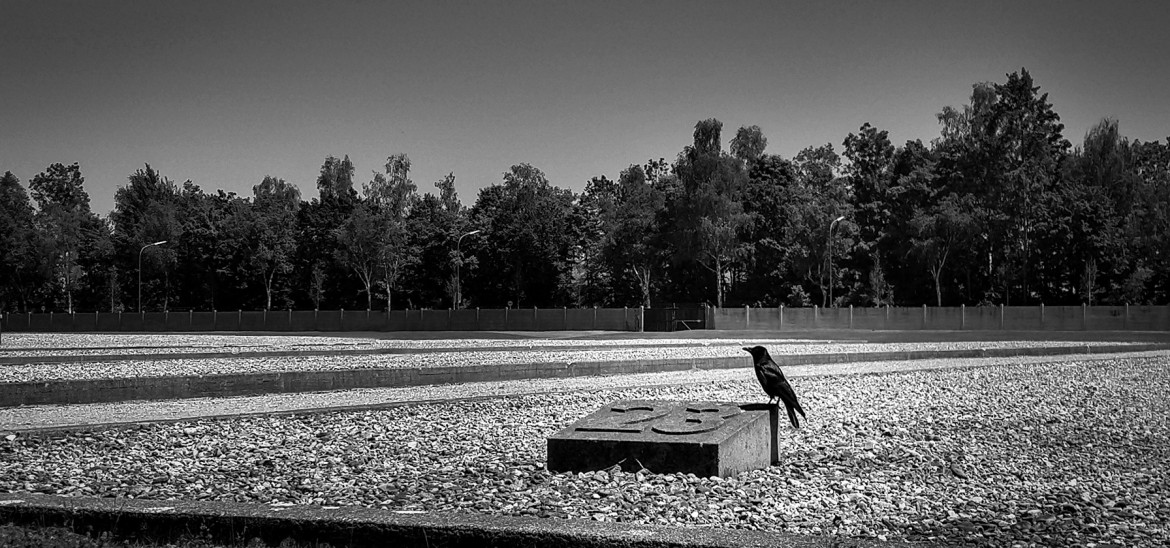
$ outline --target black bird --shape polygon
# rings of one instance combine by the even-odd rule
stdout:
[[[779,406],[779,400],[784,403],[791,422],[794,428],[800,428],[796,413],[807,419],[794,391],[779,366],[774,362],[765,348],[760,346],[742,348],[752,355],[757,377],[763,389],[769,396],[769,405],[773,402],[772,398],[778,398],[776,405]]]

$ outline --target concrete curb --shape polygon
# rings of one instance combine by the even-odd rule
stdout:
[[[750,368],[749,356],[738,357],[513,364],[495,364],[454,367],[304,371],[173,377],[147,377],[14,383],[0,383],[0,406],[102,403],[126,401],[242,396],[275,393],[312,392],[370,388],[550,378],[647,373],[705,369]],[[1170,343],[1074,345],[1060,347],[977,349],[787,355],[773,357],[781,366],[952,358],[1031,356],[1133,352],[1170,349]]]
[[[279,506],[213,501],[165,501],[88,498],[18,493],[0,495],[0,521],[33,526],[61,526],[91,535],[109,532],[118,538],[146,539],[156,543],[172,542],[192,532],[212,542],[241,546],[257,537],[272,547],[287,539],[307,544],[327,543],[337,548],[396,546],[405,547],[528,547],[545,546],[603,548],[695,548],[768,547],[805,548],[834,546],[862,548],[892,546],[896,543],[728,529],[690,528],[548,518],[497,516],[469,513],[405,513],[362,507]],[[911,545],[900,541],[897,546]]]

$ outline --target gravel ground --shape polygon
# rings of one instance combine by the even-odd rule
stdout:
[[[919,350],[944,350],[1051,347],[1076,347],[1114,345],[1119,343],[1052,341],[985,341],[929,343],[808,343],[792,344],[788,341],[748,340],[721,341],[699,346],[660,346],[647,344],[645,348],[602,349],[584,346],[579,350],[470,351],[445,353],[386,354],[328,356],[199,358],[156,360],[128,360],[104,362],[41,363],[0,365],[0,383],[144,377],[186,376],[294,371],[453,367],[506,364],[549,363],[576,363],[590,361],[664,360],[741,357],[750,365],[750,358],[741,348],[747,344],[765,344],[773,355],[879,352],[897,352]]]
[[[51,428],[83,428],[92,430],[94,425],[133,424],[148,422],[170,422],[203,418],[320,411],[327,409],[361,409],[454,400],[463,400],[548,393],[580,392],[680,385],[698,385],[742,380],[748,367],[744,368],[674,371],[618,375],[551,378],[343,390],[322,392],[282,393],[230,397],[135,401],[83,404],[0,407],[0,436],[13,432]],[[788,378],[816,376],[852,375],[1069,361],[1148,357],[1170,358],[1170,351],[1082,355],[927,359],[815,364],[784,367]]]
[[[671,346],[696,346],[760,344],[794,344],[827,343],[832,341],[811,339],[782,339],[761,341],[757,339],[579,339],[422,339],[418,340],[396,339],[374,339],[354,337],[218,335],[194,334],[81,334],[59,333],[12,333],[4,335],[0,357],[123,355],[207,352],[223,352],[240,353],[293,350],[353,350],[386,349],[426,350],[458,348],[486,348],[515,349],[548,347]]]
[[[1170,541],[1170,490],[1168,486],[1170,357],[1156,357],[1022,364],[870,375],[794,378],[809,416],[805,429],[780,431],[783,464],[722,479],[652,473],[552,474],[544,470],[545,437],[614,399],[640,398],[763,401],[758,387],[744,370],[742,379],[691,385],[529,395],[418,405],[375,411],[188,422],[47,437],[0,439],[0,490],[71,495],[252,501],[272,504],[365,505],[408,511],[452,511],[774,530],[831,535],[964,542],[992,545],[1164,545]]]

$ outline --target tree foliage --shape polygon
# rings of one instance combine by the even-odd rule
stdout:
[[[27,311],[35,291],[47,283],[47,268],[41,231],[34,228],[34,211],[28,195],[19,183],[19,179],[10,172],[6,172],[0,179],[0,281],[0,308],[13,308]]]
[[[720,139],[722,123],[713,118],[699,122],[695,127],[693,145],[684,149],[674,167],[679,183],[677,191],[667,195],[666,212],[671,219],[674,238],[676,264],[686,268],[691,264],[697,264],[712,274],[715,306],[723,306],[724,295],[731,281],[729,274],[731,265],[743,256],[746,246],[738,236],[748,226],[749,216],[743,212],[742,192],[748,176],[743,162],[723,152]]]
[[[696,122],[689,145],[662,158],[589,178],[580,194],[558,186],[533,164],[515,163],[496,184],[481,188],[469,208],[460,202],[453,173],[422,194],[411,179],[412,162],[405,152],[392,154],[358,189],[350,157],[326,156],[315,176],[317,194],[303,198],[294,184],[267,176],[245,198],[221,190],[208,194],[190,180],[177,185],[147,164],[114,193],[115,210],[104,218],[91,213],[81,165],[55,163],[30,178],[26,188],[12,172],[0,176],[0,310],[134,310],[140,275],[144,310],[268,308],[432,308],[462,306],[643,306],[706,302],[721,306],[842,306],[996,304],[1165,304],[1170,302],[1170,142],[1128,140],[1117,120],[1103,119],[1074,148],[1046,93],[1023,68],[1000,81],[973,84],[968,104],[940,107],[938,137],[895,145],[887,132],[867,122],[838,142],[804,147],[790,159],[768,151],[763,128],[744,124],[723,148],[722,122],[712,118]]]
[[[483,189],[470,212],[471,225],[483,230],[474,251],[480,265],[492,265],[490,272],[481,270],[469,280],[468,293],[474,288],[484,306],[501,306],[511,302],[513,306],[551,306],[568,301],[571,295],[568,291],[573,267],[571,262],[574,240],[570,224],[570,216],[574,197],[571,192],[551,185],[542,171],[528,164],[517,164],[503,174],[503,183]]]
[[[266,176],[261,183],[253,187],[253,200],[250,208],[240,210],[245,215],[244,236],[247,247],[250,268],[263,282],[265,293],[265,310],[272,310],[274,285],[277,274],[286,274],[291,271],[297,243],[296,238],[295,223],[300,204],[300,191],[282,179]]]

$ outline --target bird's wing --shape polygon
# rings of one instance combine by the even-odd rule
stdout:
[[[769,384],[769,379],[762,365],[756,365],[755,371],[757,378],[761,385],[767,392]]]
[[[767,360],[757,366],[756,370],[761,383],[766,387],[774,387],[783,382],[786,382],[785,376],[776,363],[770,360]]]

